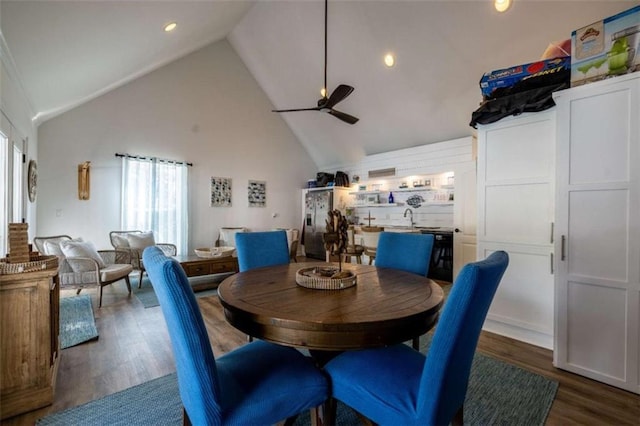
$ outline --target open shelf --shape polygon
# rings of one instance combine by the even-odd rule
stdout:
[[[369,204],[355,205],[348,207],[351,208],[361,208],[380,207],[390,207],[399,206],[402,204],[394,203],[378,203],[376,204]]]
[[[422,187],[412,187],[402,188],[392,189],[391,192],[411,192],[428,191],[436,189],[432,186],[424,186]]]

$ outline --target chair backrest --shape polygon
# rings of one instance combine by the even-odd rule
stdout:
[[[389,232],[381,232],[376,253],[375,266],[380,267],[399,269],[426,277],[428,273],[434,241],[434,236],[430,234],[404,233]]]
[[[286,232],[283,230],[275,231],[239,233],[235,234],[239,268],[240,272],[260,267],[279,265],[289,263],[289,251],[287,243]]]
[[[351,247],[355,247],[356,246],[355,239],[355,231],[353,227],[354,226],[349,226],[349,228],[347,230],[347,245]]]
[[[448,424],[462,405],[466,394],[471,366],[481,329],[497,287],[507,267],[509,260],[507,253],[503,251],[496,251],[484,260],[468,264],[463,267],[453,285],[436,328],[423,370],[418,398],[418,416],[427,424]]]
[[[182,402],[192,424],[197,425],[221,424],[221,397],[215,360],[204,322],[194,294],[183,269],[175,259],[166,256],[158,247],[153,246],[145,249],[143,253],[143,261],[160,304],[168,329],[175,358],[179,389]]]
[[[143,232],[139,230],[132,230],[130,231],[111,231],[109,234],[111,244],[115,248],[129,248],[129,243],[127,237],[128,234],[139,234]]]
[[[216,246],[225,246],[236,247],[235,238],[236,233],[244,233],[248,231],[247,228],[241,227],[222,227],[219,231],[219,236],[216,242]]]
[[[384,228],[380,227],[362,227],[361,229],[362,241],[362,245],[366,248],[373,249],[377,249],[379,237]]]
[[[44,255],[51,255],[64,256],[59,245],[60,242],[65,241],[70,241],[73,239],[67,235],[56,235],[58,236],[35,237],[33,241],[35,245],[38,252]]]

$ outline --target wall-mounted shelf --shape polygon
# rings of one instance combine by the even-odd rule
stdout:
[[[428,191],[437,189],[432,186],[425,186],[423,187],[415,187],[399,188],[391,190],[391,192],[411,192]]]
[[[349,192],[349,195],[362,195],[375,194],[379,194],[387,191],[376,190],[372,190],[370,191],[357,191]]]
[[[360,208],[383,207],[392,207],[405,206],[407,203],[377,203],[379,204],[374,204],[352,205],[347,208],[354,209]],[[423,202],[421,206],[450,206],[455,204],[451,201],[444,202]]]
[[[349,195],[359,195],[376,194],[392,192],[411,192],[428,191],[437,189],[432,186],[426,186],[422,187],[416,187],[398,188],[383,190],[358,191],[349,192]]]
[[[371,204],[355,205],[348,207],[351,208],[361,208],[380,207],[393,207],[401,205],[397,203],[378,203],[376,204]]]

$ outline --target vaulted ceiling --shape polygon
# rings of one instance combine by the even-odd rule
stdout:
[[[569,38],[572,30],[636,5],[638,1],[562,1],[516,0],[510,11],[499,15],[488,0],[361,1],[330,0],[328,19],[328,83],[329,93],[341,82],[355,87],[355,91],[335,108],[360,118],[353,126],[321,112],[295,112],[281,115],[320,168],[355,161],[366,155],[471,135],[470,116],[481,100],[478,82],[483,72],[537,60],[550,42]],[[227,38],[276,108],[315,107],[323,83],[324,3],[318,0],[260,1],[255,2],[234,0],[183,1],[61,1],[1,0],[0,5],[0,30],[38,123],[47,120],[210,43]],[[385,68],[382,59],[386,52],[394,52],[398,61],[393,68]],[[172,20],[179,24],[173,33],[163,33],[162,26]]]

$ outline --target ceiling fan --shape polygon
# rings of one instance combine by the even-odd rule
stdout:
[[[307,108],[272,110],[272,112],[282,113],[285,112],[310,111],[318,111],[325,112],[349,124],[355,124],[359,119],[353,116],[340,111],[335,110],[333,107],[351,94],[354,89],[352,86],[341,84],[327,98],[327,20],[328,0],[325,0],[325,17],[324,24],[325,28],[324,47],[324,84],[322,94],[323,97],[317,101],[317,107]]]

